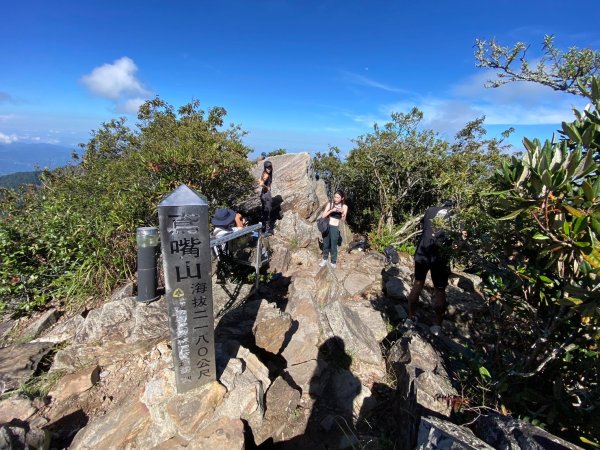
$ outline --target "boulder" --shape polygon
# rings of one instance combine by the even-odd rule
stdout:
[[[118,408],[113,409],[110,413],[91,421],[77,433],[69,448],[72,450],[84,450],[94,448],[125,448],[125,443],[130,443],[135,442],[142,435],[149,430],[150,424],[150,417],[148,408],[141,402],[136,399],[132,399]]]
[[[0,424],[10,422],[14,419],[21,421],[25,421],[31,417],[37,410],[37,409],[27,397],[16,396],[0,401]]]
[[[305,248],[311,245],[316,246],[318,238],[321,236],[316,227],[316,223],[308,221],[302,217],[295,211],[287,211],[277,225],[277,230],[276,237],[284,237],[289,244],[291,250],[298,248]]]
[[[5,424],[0,427],[0,448],[5,449],[48,449],[50,444],[51,437],[49,432],[39,429],[30,427],[26,424],[18,423],[20,424]]]
[[[9,347],[0,348],[0,394],[16,388],[33,376],[43,358],[52,351],[54,344],[46,342],[38,342],[34,343],[30,343],[13,345]]]
[[[59,322],[40,338],[36,339],[31,342],[50,342],[59,343],[73,340],[76,333],[82,326],[85,321],[84,316],[77,314],[67,319]]]
[[[557,450],[583,450],[582,448],[549,433],[544,430],[514,418],[496,414],[480,415],[474,425],[474,430],[476,435],[492,447],[499,450],[544,450],[548,449]]]
[[[262,300],[260,304],[253,329],[255,337],[255,342],[257,346],[273,354],[277,354],[281,349],[287,334],[292,324],[291,316],[287,313],[283,312],[273,304],[269,304],[266,300]]]
[[[277,197],[281,197],[281,212],[293,211],[305,219],[314,219],[319,209],[321,209],[327,201],[326,191],[323,180],[316,180],[312,163],[312,157],[306,153],[280,155],[268,158],[273,164],[273,182],[271,188],[272,197],[276,203]],[[260,207],[258,191],[256,196],[240,208],[245,211]],[[253,178],[258,179],[262,173],[264,161],[260,161],[252,170]]]
[[[341,338],[345,346],[345,351],[353,358],[374,366],[383,367],[383,360],[379,343],[371,331],[354,310],[345,306],[340,301],[334,301],[323,308],[333,335]]]
[[[66,375],[59,380],[49,394],[52,398],[54,402],[61,402],[69,398],[69,397],[78,395],[94,386],[99,380],[100,369],[96,364],[71,374]]]
[[[100,308],[89,312],[83,324],[78,330],[74,337],[74,343],[89,343],[102,342],[107,340],[130,343],[155,339],[166,339],[169,335],[168,321],[164,299],[155,302],[147,303],[137,302],[132,296],[107,303]]]
[[[414,384],[416,395],[416,400],[419,405],[443,416],[449,417],[452,411],[451,402],[446,401],[458,394],[450,382],[450,378],[443,365],[441,357],[435,349],[416,332],[408,331],[392,345],[388,353],[387,362],[389,371],[396,375],[399,384]],[[404,381],[405,376],[409,378],[409,382]]]
[[[467,428],[430,416],[422,417],[418,432],[418,437],[416,449],[421,450],[437,449],[442,450],[452,450],[456,449],[473,450],[493,450],[494,448],[477,438],[472,431]]]
[[[55,309],[51,309],[45,312],[27,327],[21,334],[23,338],[28,339],[35,339],[43,332],[55,323],[60,316],[59,312]]]
[[[293,427],[289,425],[297,415],[296,409],[300,401],[300,392],[293,388],[282,376],[276,378],[267,392],[266,399],[266,411],[263,426],[254,435],[256,444],[259,445],[269,438],[272,437],[274,442],[278,442],[293,438],[304,431],[303,427]]]

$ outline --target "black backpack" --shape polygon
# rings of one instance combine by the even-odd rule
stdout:
[[[400,258],[398,253],[395,248],[391,246],[387,246],[384,250],[384,254],[386,259],[386,263],[389,264],[396,264],[398,263]]]

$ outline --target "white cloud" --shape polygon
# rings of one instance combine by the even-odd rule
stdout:
[[[132,114],[137,114],[139,107],[147,100],[141,97],[135,97],[137,98],[132,98],[118,104],[116,108],[117,112],[121,113]]]
[[[133,95],[140,96],[149,95],[149,92],[145,89],[140,81],[136,78],[137,67],[133,60],[127,57],[123,57],[110,64],[104,64],[93,69],[91,73],[83,76],[81,80],[88,89],[95,95],[115,101],[124,96],[129,96]]]
[[[10,144],[19,140],[17,136],[14,134],[12,134],[8,135],[1,132],[0,133],[0,143],[5,144]]]
[[[494,78],[494,71],[486,71],[476,74],[459,83],[452,88],[453,97],[471,105],[472,107],[486,115],[486,123],[495,124],[527,125],[542,124],[555,124],[573,119],[571,111],[573,107],[581,109],[586,105],[585,99],[571,94],[555,91],[548,87],[536,83],[526,82],[514,82],[495,88],[485,88],[484,85],[486,81]]]
[[[343,80],[352,84],[379,89],[390,92],[401,93],[409,93],[406,90],[385,84],[364,76],[346,71],[342,71],[342,76]]]

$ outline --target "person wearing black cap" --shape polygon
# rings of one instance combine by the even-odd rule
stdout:
[[[430,330],[435,334],[439,334],[446,307],[446,289],[450,272],[450,236],[447,230],[448,223],[453,213],[453,203],[450,199],[441,206],[428,208],[422,220],[422,231],[421,238],[414,256],[414,283],[408,298],[408,325],[416,321],[415,308],[424,285],[427,273],[430,271],[434,289],[433,307],[436,315],[435,323]]]
[[[267,160],[264,163],[262,175],[258,181],[261,188],[260,198],[261,202],[262,218],[262,233],[268,236],[273,234],[273,224],[271,216],[272,206],[271,186],[273,175],[273,167],[272,162]]]

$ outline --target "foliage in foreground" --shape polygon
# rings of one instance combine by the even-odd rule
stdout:
[[[159,98],[142,104],[138,116],[138,132],[127,127],[124,118],[104,124],[83,147],[85,151],[80,164],[44,174],[41,189],[26,188],[18,192],[2,190],[0,196],[0,309],[27,311],[55,299],[82,299],[86,296],[106,294],[119,282],[130,276],[135,266],[135,231],[138,226],[157,226],[157,205],[164,196],[183,183],[205,195],[213,207],[230,204],[252,190],[253,181],[249,174],[248,148],[241,143],[242,132],[236,125],[223,129],[224,108],[213,108],[206,114],[195,101],[176,111]]]
[[[573,434],[600,435],[600,277],[600,181],[598,160],[600,145],[600,78],[591,78],[591,91],[581,85],[581,93],[592,102],[584,112],[575,111],[576,121],[564,124],[560,141],[523,140],[527,151],[522,158],[514,157],[499,170],[495,182],[497,199],[492,211],[501,221],[494,237],[498,250],[496,263],[503,269],[503,275],[491,278],[488,286],[500,326],[490,326],[495,341],[486,358],[496,379],[495,391],[509,407],[545,424],[555,432],[567,430]],[[516,385],[519,389],[518,397],[510,394]]]
[[[357,138],[355,144],[345,161],[341,161],[339,149],[331,148],[328,153],[317,153],[314,160],[315,169],[333,191],[340,187],[345,191],[351,210],[349,221],[357,230],[368,234],[371,247],[380,250],[389,245],[399,248],[404,244],[414,245],[417,227],[424,212],[429,206],[440,204],[447,199],[453,199],[460,213],[463,227],[467,227],[472,239],[480,239],[488,228],[494,227],[490,219],[483,214],[481,205],[487,201],[483,194],[491,188],[491,177],[495,170],[500,167],[504,147],[501,140],[485,138],[484,117],[473,120],[457,133],[452,143],[442,140],[435,131],[421,128],[423,113],[414,107],[409,113],[394,113],[390,122],[381,127],[375,126],[373,131]],[[507,129],[506,136],[512,131]]]

